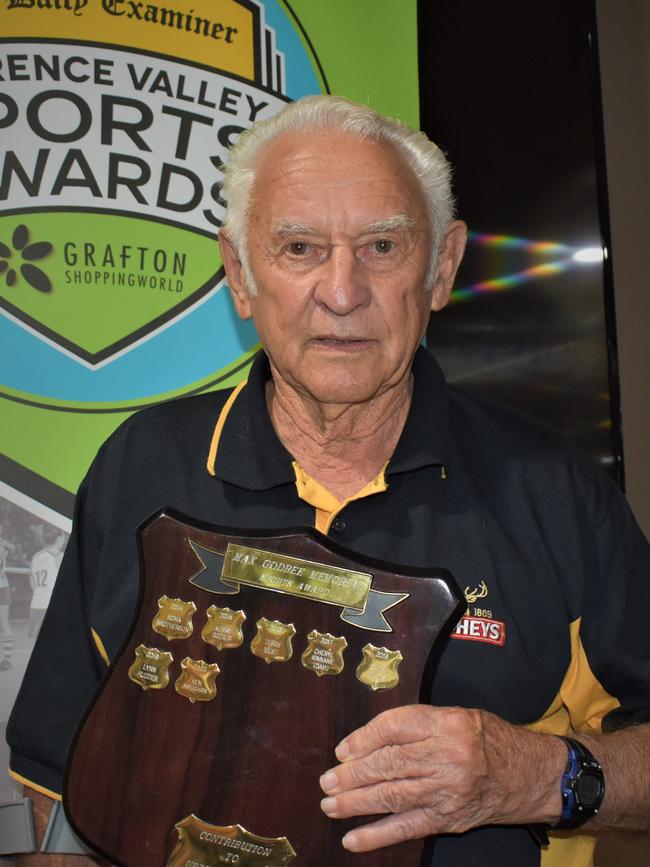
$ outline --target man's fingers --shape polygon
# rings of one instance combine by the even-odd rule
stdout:
[[[382,746],[389,744],[404,744],[421,740],[429,734],[434,723],[435,709],[428,706],[413,705],[391,709],[380,713],[365,725],[348,735],[337,747],[335,753],[340,762],[367,755]]]
[[[387,816],[373,823],[359,827],[347,833],[343,838],[342,843],[345,848],[354,852],[360,852],[369,851],[385,847],[408,840],[424,837],[431,833],[430,826],[425,812],[421,810],[414,810],[407,813]]]
[[[348,792],[343,792],[335,796],[328,796],[321,801],[321,807],[330,818],[338,819],[364,815],[379,815],[387,813],[405,813],[417,808],[429,805],[435,799],[435,793],[427,782],[421,779],[403,780],[385,782]]]
[[[387,780],[429,777],[434,780],[449,779],[460,780],[468,774],[470,778],[482,769],[477,752],[479,741],[477,716],[474,712],[455,708],[434,708],[419,706],[409,706],[382,713],[342,741],[350,746],[349,757],[338,766],[327,771],[321,778],[320,783],[325,794],[335,795],[341,792],[370,785]]]
[[[433,745],[431,740],[421,740],[414,743],[400,745],[382,746],[364,757],[352,759],[327,772],[321,777],[320,784],[325,794],[336,794],[340,792],[363,787],[384,781],[423,777],[435,771],[432,765],[432,757]]]

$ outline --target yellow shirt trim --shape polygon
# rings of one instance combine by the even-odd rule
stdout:
[[[9,769],[8,772],[10,777],[11,777],[16,781],[50,798],[58,801],[62,801],[62,795],[39,785],[17,773]]]
[[[354,495],[341,502],[326,488],[319,482],[304,471],[297,462],[293,460],[292,464],[296,478],[296,487],[299,497],[315,508],[315,527],[323,533],[327,534],[336,515],[350,503],[368,496],[386,491],[388,487],[385,476],[388,461],[374,479],[369,482]]]
[[[580,638],[581,618],[570,623],[571,661],[557,695],[547,710],[540,719],[526,727],[532,730],[543,733],[562,735],[575,732],[601,733],[603,716],[619,706],[619,701],[608,693],[593,674]],[[596,839],[590,835],[567,832],[550,833],[550,847],[542,850],[541,867],[592,867]]]
[[[236,387],[224,405],[221,411],[214,430],[209,450],[206,466],[208,471],[211,476],[215,477],[215,467],[218,445],[223,428],[228,414],[238,395],[247,383],[246,379]]]
[[[550,846],[542,849],[540,863],[541,867],[593,867],[593,860],[596,843],[595,837],[568,832],[550,833]]]
[[[100,655],[108,667],[110,664],[110,659],[101,638],[94,628],[91,628],[91,632],[93,640]]]
[[[618,699],[608,693],[593,674],[580,638],[580,617],[571,624],[572,660],[560,690],[560,696],[569,710],[570,721],[573,731],[599,734],[602,730],[602,720],[606,715],[620,706]]]
[[[571,653],[571,661],[557,695],[542,717],[527,726],[531,730],[548,734],[564,735],[572,731],[576,732],[601,733],[602,720],[606,714],[620,706],[620,702],[608,693],[593,674],[580,638],[581,618],[570,623]]]

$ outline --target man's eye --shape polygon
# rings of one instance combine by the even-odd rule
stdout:
[[[290,254],[296,256],[303,256],[311,251],[311,246],[307,242],[301,241],[296,241],[289,243],[287,249]]]
[[[381,254],[385,254],[389,253],[393,251],[395,247],[395,242],[389,239],[378,239],[372,243],[372,249],[376,252]]]

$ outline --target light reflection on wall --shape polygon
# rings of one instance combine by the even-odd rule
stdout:
[[[600,247],[586,247],[578,248],[551,241],[537,241],[506,235],[470,232],[468,236],[469,243],[481,248],[491,248],[497,251],[523,251],[532,258],[545,259],[552,257],[552,261],[539,261],[523,269],[482,280],[465,287],[455,288],[451,298],[451,304],[468,301],[480,294],[509,290],[525,284],[534,279],[560,273],[568,269],[602,262],[605,252]],[[499,263],[503,269],[503,263]]]

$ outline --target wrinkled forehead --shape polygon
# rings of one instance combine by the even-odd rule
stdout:
[[[426,219],[426,205],[422,191],[414,172],[406,158],[392,143],[363,138],[331,130],[320,130],[300,133],[287,133],[271,141],[258,157],[252,194],[251,213],[252,218],[272,219],[283,213],[291,214],[292,208],[307,208],[317,216],[321,209],[344,207],[354,202],[356,207],[365,207],[377,217],[388,217],[394,214],[406,214],[418,222]]]

